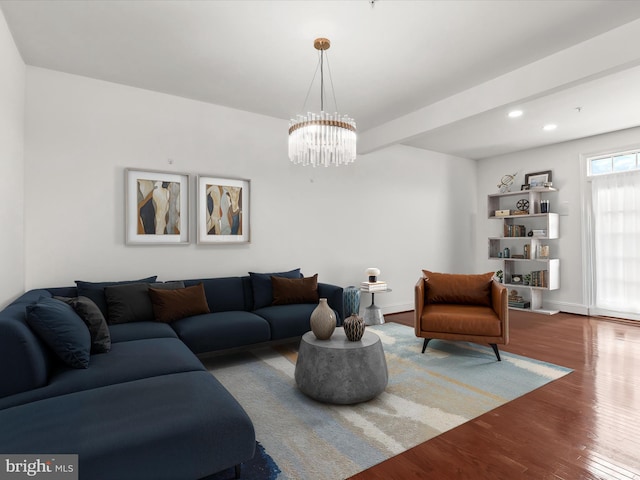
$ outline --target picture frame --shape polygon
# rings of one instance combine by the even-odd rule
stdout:
[[[529,188],[542,188],[547,183],[552,182],[552,170],[547,170],[549,171],[544,171],[525,174],[525,184],[529,186]]]
[[[125,171],[125,243],[131,245],[152,245],[189,244],[189,188],[190,178],[188,174],[162,171],[144,170],[128,168]]]
[[[250,242],[250,180],[246,179],[220,177],[199,175],[197,181],[197,244],[238,244]]]
[[[528,184],[522,184],[521,187],[521,191],[526,191],[530,190],[530,185]]]

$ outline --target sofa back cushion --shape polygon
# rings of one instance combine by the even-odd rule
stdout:
[[[182,281],[174,281],[176,282],[156,283],[137,283],[109,286],[105,287],[104,292],[108,308],[108,315],[107,320],[109,324],[114,324],[154,320],[154,312],[152,302],[149,293],[149,288],[171,290],[186,287]]]
[[[423,270],[426,287],[426,299],[427,303],[436,304],[457,304],[491,306],[491,284],[494,273],[492,272],[481,274],[459,274],[437,273],[426,270]]]
[[[273,301],[272,284],[271,278],[275,276],[284,278],[297,279],[302,277],[302,275],[299,268],[285,272],[263,273],[249,272],[253,293],[253,309],[260,309],[272,305]]]
[[[33,389],[45,386],[48,380],[51,368],[50,352],[44,344],[35,334],[26,323],[25,307],[30,303],[25,296],[33,298],[32,291],[27,293],[0,312],[0,398]],[[38,297],[44,292],[38,291]]]
[[[85,296],[92,300],[98,307],[106,318],[108,318],[108,308],[104,291],[105,287],[109,286],[136,283],[152,283],[156,281],[157,276],[153,276],[142,279],[130,281],[91,282],[77,280],[75,281],[77,288],[77,296]],[[56,292],[56,295],[66,296],[66,295]]]
[[[211,312],[238,311],[248,311],[251,307],[245,303],[245,298],[244,285],[241,277],[219,277],[221,278],[194,279],[184,280],[185,287],[194,286],[201,282],[205,292],[207,303]]]

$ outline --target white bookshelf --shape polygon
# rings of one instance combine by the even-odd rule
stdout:
[[[552,188],[537,188],[530,190],[492,194],[488,196],[488,218],[501,220],[503,228],[500,235],[488,238],[488,258],[502,261],[503,281],[510,291],[517,290],[519,296],[531,303],[529,308],[509,307],[515,310],[521,310],[550,315],[559,311],[544,307],[544,292],[560,289],[560,261],[557,257],[557,242],[553,241],[559,238],[559,215],[555,213],[541,213],[540,203],[546,194],[558,191]],[[517,201],[528,200],[528,209],[526,214],[515,214]],[[526,274],[532,275],[531,283],[536,279],[544,284],[533,284],[525,285],[523,281]],[[509,214],[496,216],[496,210],[509,210]],[[509,248],[509,257],[505,257],[505,248]],[[536,232],[531,237],[528,232]],[[519,283],[513,280],[520,277]]]

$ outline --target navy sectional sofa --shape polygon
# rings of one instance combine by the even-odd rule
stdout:
[[[197,356],[299,336],[309,330],[309,317],[316,305],[310,303],[271,305],[268,278],[256,274],[251,276],[183,280],[184,286],[203,285],[210,312],[165,323],[142,321],[108,325],[112,349],[107,353],[91,354],[88,368],[72,368],[62,362],[28,325],[26,312],[30,306],[54,296],[77,297],[78,289],[74,287],[40,289],[27,292],[0,312],[0,454],[78,454],[80,479],[197,480],[238,465],[254,457],[255,437],[253,424],[239,403],[204,367]],[[318,296],[327,298],[340,324],[343,318],[342,287],[318,283]]]

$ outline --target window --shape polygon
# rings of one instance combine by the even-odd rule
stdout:
[[[594,313],[638,319],[640,313],[640,149],[587,158],[591,191],[591,222],[592,226],[590,259],[592,274],[592,309]]]
[[[589,158],[589,175],[593,176],[637,170],[640,170],[640,149],[635,151],[624,152]]]

